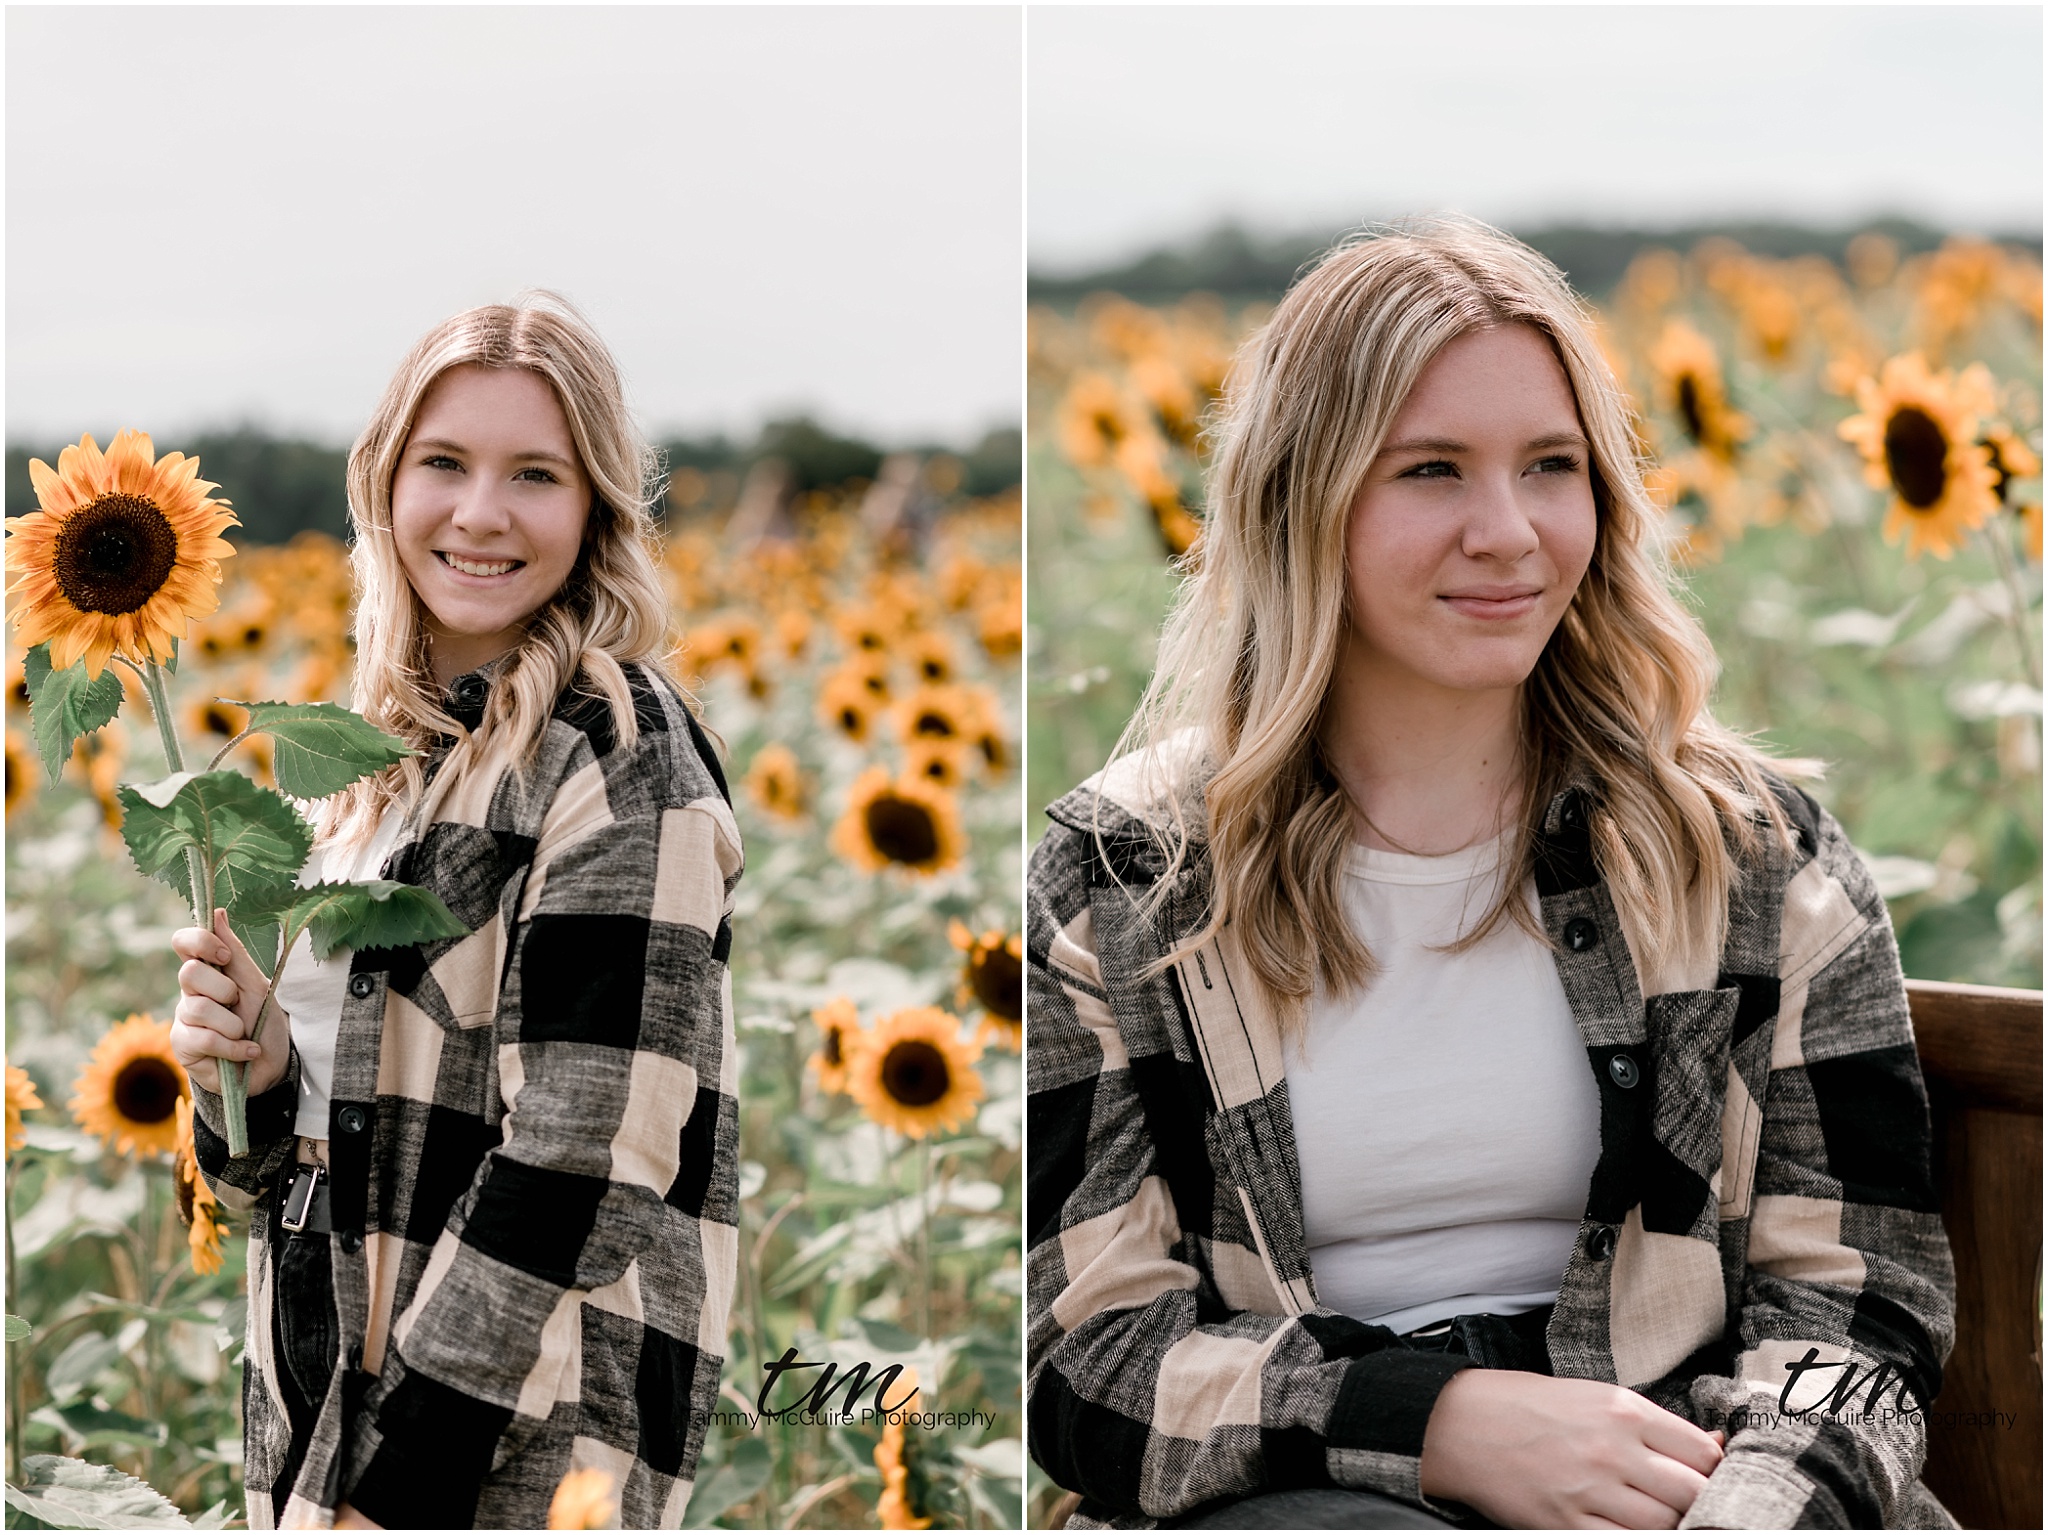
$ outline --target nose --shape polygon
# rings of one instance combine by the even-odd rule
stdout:
[[[1474,558],[1489,558],[1511,563],[1534,553],[1541,544],[1537,528],[1521,499],[1518,479],[1503,477],[1486,479],[1481,493],[1468,501],[1468,514],[1461,541],[1462,552]]]
[[[451,523],[463,532],[483,535],[508,529],[512,520],[502,502],[500,488],[482,474],[470,476],[461,487],[451,512]]]

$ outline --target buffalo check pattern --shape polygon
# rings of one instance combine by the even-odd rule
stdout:
[[[1890,920],[1869,874],[1834,818],[1798,789],[1774,785],[1799,835],[1796,849],[1771,848],[1742,872],[1723,953],[1645,976],[1590,850],[1598,789],[1582,777],[1552,799],[1541,823],[1536,883],[1543,923],[1600,1092],[1601,1152],[1546,1336],[1553,1374],[1628,1386],[1707,1430],[1727,1430],[1727,1452],[1682,1527],[1953,1527],[1919,1479],[1926,1432],[1898,1407],[1932,1404],[1953,1335],[1954,1271],[1933,1188],[1929,1117]],[[1073,1527],[1143,1528],[1262,1490],[1327,1485],[1372,1489],[1457,1520],[1467,1511],[1424,1498],[1418,1480],[1424,1430],[1439,1390],[1470,1359],[1422,1350],[1318,1304],[1303,1230],[1299,1171],[1278,1033],[1228,933],[1148,980],[1148,968],[1203,921],[1210,875],[1201,846],[1169,877],[1149,822],[1162,818],[1155,793],[1126,759],[1056,803],[1029,872],[1029,1445],[1052,1479],[1083,1497]],[[1852,1366],[1803,1374],[1789,1406],[1827,1408],[1807,1418],[1780,1413],[1780,1395],[1807,1352]],[[1882,1361],[1889,1380],[1867,1414],[1869,1375]],[[1840,1405],[1828,1399],[1851,1372],[1862,1385]]]
[[[334,1279],[342,1353],[302,1464],[288,1468],[289,1427],[273,1354],[269,1192],[292,1159],[298,1071],[250,1105],[251,1153],[229,1160],[219,1098],[197,1092],[198,1161],[225,1204],[251,1214],[251,1281],[245,1381],[246,1484],[251,1527],[325,1527],[342,1500],[387,1528],[545,1527],[551,1494],[568,1471],[596,1467],[613,1475],[624,1528],[679,1526],[718,1386],[737,1262],[737,1074],[727,966],[741,847],[723,776],[709,742],[674,686],[647,667],[627,666],[640,740],[620,747],[605,703],[565,691],[523,777],[503,744],[451,779],[440,772],[452,744],[442,741],[382,876],[432,888],[471,930],[466,938],[353,954],[329,1117]],[[495,664],[454,683],[449,706],[467,727],[478,724]]]

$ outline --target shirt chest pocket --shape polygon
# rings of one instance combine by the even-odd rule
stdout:
[[[505,932],[502,914],[495,914],[487,924],[449,946],[430,966],[427,973],[440,992],[442,1022],[464,1030],[490,1025],[496,1017],[506,952]]]
[[[1646,999],[1646,1027],[1653,1091],[1649,1129],[1655,1148],[1649,1165],[1662,1168],[1666,1176],[1656,1181],[1663,1195],[1654,1228],[1714,1240],[1719,1202],[1726,1198],[1726,1180],[1732,1170],[1724,1164],[1724,1102],[1729,1076],[1731,1036],[1742,995],[1737,987],[1665,993]],[[1646,1190],[1645,1225],[1652,1223],[1651,1200]]]

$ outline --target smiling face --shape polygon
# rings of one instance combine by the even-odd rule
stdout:
[[[1422,372],[1350,509],[1346,567],[1353,623],[1343,664],[1364,687],[1468,692],[1517,688],[1529,676],[1589,566],[1597,530],[1589,450],[1566,373],[1546,338],[1530,325],[1515,323],[1466,333],[1444,347]]]
[[[578,559],[592,501],[591,484],[577,454],[568,421],[550,384],[538,373],[518,368],[493,369],[465,363],[441,374],[422,400],[391,486],[392,529],[399,562],[425,610],[434,675],[444,684],[517,646],[529,618],[559,592]]]

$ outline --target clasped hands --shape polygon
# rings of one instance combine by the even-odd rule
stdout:
[[[1420,1487],[1425,1496],[1461,1502],[1504,1528],[1671,1529],[1676,1527],[1722,1458],[1725,1435],[1705,1431],[1626,1388],[1603,1382],[1476,1367],[1461,1371],[1442,1389],[1426,1428],[1420,1471]]]

